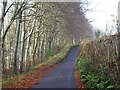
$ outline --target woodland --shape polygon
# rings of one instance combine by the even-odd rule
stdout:
[[[86,87],[95,88],[119,88],[120,82],[120,37],[119,32],[114,35],[104,36],[95,38],[95,34],[89,21],[85,16],[85,12],[89,11],[85,7],[86,3],[82,1],[78,2],[35,2],[27,0],[2,0],[0,2],[1,8],[0,15],[0,54],[1,60],[2,82],[3,86],[9,85],[15,88],[15,87],[19,88],[26,85],[27,88],[31,86],[35,82],[39,81],[31,77],[33,72],[37,77],[38,73],[38,70],[42,70],[46,69],[51,70],[50,67],[59,63],[66,56],[70,49],[76,45],[79,45],[79,49],[78,60],[76,65],[76,69],[78,72],[81,79],[79,78],[82,82],[86,84]],[[27,85],[19,84],[13,85],[10,84],[16,81],[27,82],[25,78],[27,74],[27,79],[31,79],[34,81]],[[45,71],[46,75],[49,71]],[[39,79],[42,77],[44,76],[40,76]]]
[[[80,38],[84,38],[88,34],[88,30],[90,32],[89,24],[86,19],[83,12],[79,13],[79,3],[44,3],[39,2],[35,3],[26,1],[22,2],[7,2],[7,0],[3,2],[3,6],[1,14],[2,18],[0,20],[0,34],[1,40],[0,38],[1,46],[1,57],[2,61],[3,77],[6,77],[12,74],[13,75],[27,71],[29,68],[31,66],[47,61],[47,58],[52,55],[59,52],[65,45],[70,44],[74,41],[75,42],[79,42]],[[82,22],[81,25],[77,25],[78,22]],[[77,29],[81,28],[82,33]],[[76,22],[76,19],[80,19],[78,20]],[[84,36],[80,36],[80,34],[82,35]],[[10,71],[9,73],[8,75],[8,71]]]

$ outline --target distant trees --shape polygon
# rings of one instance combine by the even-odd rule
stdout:
[[[69,32],[72,36],[73,39],[75,39],[75,42],[79,42],[81,40],[79,39],[88,38],[93,38],[93,32],[91,27],[90,24],[89,24],[87,19],[86,19],[82,9],[81,3],[77,2],[72,3],[70,2],[68,3],[58,3],[58,5],[60,8],[63,14],[63,16],[66,21],[67,27],[68,25],[67,29],[68,27]]]
[[[106,33],[102,32],[100,29],[96,29],[98,30],[95,30],[95,37],[97,38],[102,36]]]

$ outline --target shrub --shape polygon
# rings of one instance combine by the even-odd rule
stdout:
[[[111,88],[113,87],[118,88],[120,85],[120,73],[119,69],[120,65],[118,64],[120,64],[118,58],[119,60],[119,53],[120,51],[118,49],[120,43],[117,35],[110,35],[112,36],[108,36],[96,39],[91,41],[89,40],[83,40],[81,44],[80,45],[80,57],[77,64],[77,67],[80,73],[83,82],[84,81],[85,81],[89,87],[106,88]]]
[[[54,54],[54,53],[51,49],[47,48],[49,49],[46,49],[46,57],[53,56]]]

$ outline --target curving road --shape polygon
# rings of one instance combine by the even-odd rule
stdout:
[[[78,47],[75,47],[71,49],[64,61],[62,61],[60,65],[57,67],[45,77],[36,85],[34,85],[32,89],[37,88],[76,88],[76,85],[75,80],[73,75],[73,71],[75,67],[77,61],[77,57]]]

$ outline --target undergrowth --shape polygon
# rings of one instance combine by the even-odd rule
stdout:
[[[86,83],[88,89],[89,88],[120,88],[120,86],[118,84],[114,84],[114,85],[109,82],[111,81],[109,81],[111,77],[110,77],[109,73],[106,73],[108,71],[103,72],[105,73],[104,76],[105,77],[101,77],[100,74],[102,70],[98,67],[99,68],[95,68],[91,60],[92,59],[87,59],[79,58],[77,64],[77,68],[79,72],[81,79],[82,82]]]

